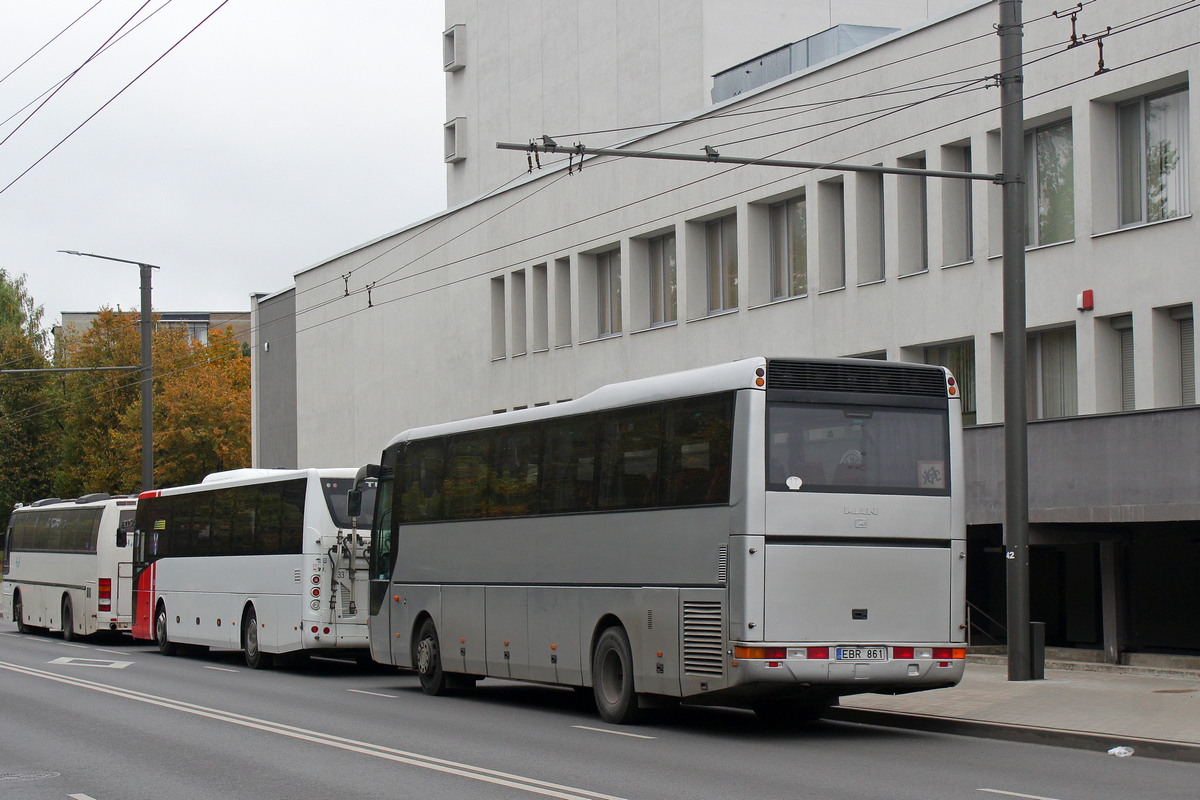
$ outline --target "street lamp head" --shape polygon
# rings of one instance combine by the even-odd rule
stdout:
[[[78,251],[70,250],[60,250],[57,252],[75,255],[85,255]]]

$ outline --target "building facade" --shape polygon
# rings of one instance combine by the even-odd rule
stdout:
[[[867,357],[948,365],[963,384],[967,430],[972,620],[976,643],[1004,639],[1000,188],[990,182],[607,157],[569,158],[490,149],[496,139],[524,142],[549,132],[561,143],[699,154],[706,145],[725,155],[1000,173],[997,4],[983,0],[904,24],[903,29],[715,103],[695,79],[705,58],[673,59],[674,35],[699,52],[726,35],[681,12],[717,3],[654,3],[665,68],[647,67],[661,102],[623,106],[626,75],[594,88],[602,114],[547,119],[567,96],[592,98],[592,73],[573,66],[565,88],[546,78],[608,41],[617,73],[646,66],[620,60],[626,27],[645,20],[615,14],[602,26],[582,25],[582,4],[562,18],[549,5],[534,19],[499,10],[524,3],[447,3],[447,25],[463,63],[448,64],[448,109],[478,123],[479,137],[447,166],[453,208],[300,272],[286,292],[291,318],[255,305],[258,348],[294,340],[292,371],[256,359],[256,459],[291,436],[298,465],[358,464],[374,460],[389,437],[412,426],[572,399],[602,384],[760,354]],[[1115,661],[1128,652],[1200,653],[1200,593],[1191,577],[1200,568],[1200,409],[1195,404],[1196,223],[1192,217],[1190,70],[1200,64],[1200,12],[1160,0],[1137,5],[1097,0],[1070,19],[1045,0],[1024,2],[1029,386],[1034,617],[1047,622],[1047,643],[1096,649]],[[809,27],[758,29],[728,67],[839,24],[888,25],[892,20],[840,18],[833,12]],[[268,384],[295,394],[294,428],[263,402]],[[543,53],[539,80],[526,87],[511,53]],[[1108,30],[1103,49],[1072,34]],[[458,105],[473,92],[487,100]]]

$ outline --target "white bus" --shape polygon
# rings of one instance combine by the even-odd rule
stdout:
[[[15,509],[10,516],[3,542],[3,576],[0,618],[15,621],[19,631],[61,631],[66,641],[104,631],[129,631],[131,627],[132,569],[128,532],[133,528],[136,499],[97,493],[71,500],[47,499]]]
[[[817,718],[842,695],[866,692],[900,693],[955,685],[962,677],[965,657],[965,531],[960,404],[955,379],[941,367],[873,361],[755,358],[603,387],[575,401],[405,431],[390,442],[378,467],[364,467],[359,474],[379,476],[371,581],[371,648],[375,661],[416,668],[426,693],[469,687],[485,676],[591,688],[601,715],[610,722],[632,722],[641,708],[678,702],[749,707],[772,723]]]
[[[134,638],[154,640],[163,655],[173,655],[180,646],[242,650],[250,668],[269,668],[278,654],[294,659],[325,651],[356,651],[366,661],[368,642],[368,587],[366,570],[369,544],[370,515],[352,519],[346,512],[347,491],[354,485],[355,471],[342,469],[244,470],[210,474],[201,484],[145,492],[138,498],[134,572],[135,609]]]

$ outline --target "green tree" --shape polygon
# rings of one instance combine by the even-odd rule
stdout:
[[[59,406],[60,396],[51,375],[0,375],[0,519],[5,525],[14,503],[28,503],[51,494],[60,427]],[[24,275],[15,277],[0,268],[0,363],[7,369],[37,369],[50,367],[47,355],[49,336],[42,326],[43,310],[28,293]]]
[[[211,331],[208,344],[196,342],[181,328],[158,324],[153,335],[155,486],[169,486],[197,482],[210,472],[250,465],[249,359],[230,333]],[[135,493],[141,489],[141,407],[140,372],[111,371],[69,374],[62,449],[63,461],[56,486],[64,496],[90,492]],[[87,330],[66,339],[63,349],[65,366],[128,366],[140,364],[139,314],[103,309]]]

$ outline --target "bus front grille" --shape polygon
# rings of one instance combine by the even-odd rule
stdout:
[[[683,611],[683,665],[685,674],[713,676],[723,676],[724,629],[721,601],[685,601]]]

